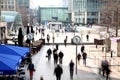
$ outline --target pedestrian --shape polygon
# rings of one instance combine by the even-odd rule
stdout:
[[[86,67],[86,63],[87,53],[85,52],[84,51],[82,55],[83,59],[83,63]]]
[[[80,52],[77,56],[78,61],[78,65],[80,62],[81,56]]]
[[[62,51],[60,51],[58,57],[59,55],[59,63],[62,64],[63,57],[64,55]]]
[[[40,77],[40,80],[43,80],[43,77]]]
[[[86,38],[88,42],[89,40],[89,35],[87,33]]]
[[[53,53],[54,59],[54,64],[57,64],[58,60],[58,54],[56,52],[54,55]]]
[[[103,76],[105,76],[106,71],[109,66],[109,64],[107,60],[102,60],[101,65]]]
[[[51,58],[52,50],[49,48],[47,51],[48,62]]]
[[[69,64],[70,75],[70,79],[73,80],[74,67],[74,63],[72,59]]]
[[[42,29],[42,35],[44,38],[45,32],[44,34],[44,29]]]
[[[57,51],[59,46],[57,43],[56,46]]]
[[[63,71],[62,67],[58,64],[56,68],[54,69],[54,73],[56,76],[56,80],[61,80],[61,76],[63,72]]]
[[[107,68],[106,69],[106,80],[108,80],[109,76],[111,71],[109,67]]]
[[[49,33],[48,35],[47,33],[47,41],[49,44],[50,37]]]
[[[34,65],[31,60],[30,63],[28,66],[27,70],[29,70],[30,80],[32,80],[33,76],[33,72],[35,71]]]
[[[81,52],[83,55],[85,48],[85,46],[83,44],[81,47]]]
[[[57,54],[57,49],[55,47],[53,50],[53,55],[54,63],[55,65],[55,54]]]
[[[64,38],[64,44],[66,48],[66,46],[67,40],[65,39]]]
[[[64,44],[66,48],[68,36],[66,36],[64,40]]]
[[[53,35],[52,40],[53,38],[53,44],[55,41],[55,37]]]
[[[111,50],[111,59],[113,56],[113,50]]]

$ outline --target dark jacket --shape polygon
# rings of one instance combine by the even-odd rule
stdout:
[[[63,69],[59,66],[61,65],[57,65],[57,66],[54,71],[54,74],[57,76],[61,76],[62,72],[63,74]]]

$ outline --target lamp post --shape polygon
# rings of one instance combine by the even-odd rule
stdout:
[[[80,40],[81,40],[79,36],[74,36],[72,40],[73,40],[73,42],[76,46],[76,76],[77,74],[77,46],[80,42]]]
[[[104,46],[105,50],[105,61],[106,59],[107,52],[109,47],[109,46],[108,42],[109,43],[108,41],[109,35],[107,32],[104,37],[105,37],[105,42]]]
[[[51,30],[53,37],[52,35],[53,43],[53,49],[54,47],[55,35],[54,37],[55,30],[53,28],[52,31]]]
[[[79,31],[79,33],[81,37],[81,45],[83,42],[83,31],[81,31],[83,30]]]

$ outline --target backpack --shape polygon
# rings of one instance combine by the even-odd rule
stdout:
[[[34,65],[33,64],[29,64],[29,70],[34,70]]]

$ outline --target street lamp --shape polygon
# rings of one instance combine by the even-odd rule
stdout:
[[[77,46],[80,42],[80,40],[81,40],[79,36],[74,36],[72,40],[73,40],[73,42],[76,46],[76,76],[77,74]]]
[[[79,30],[79,33],[81,37],[81,45],[83,42],[83,33],[85,33],[81,30],[80,32]]]
[[[52,35],[53,43],[53,49],[54,47],[55,35],[54,37],[55,30],[53,28],[52,31],[51,30],[53,37]]]
[[[106,56],[109,46],[108,42],[109,44],[108,37],[109,39],[109,34],[107,33],[105,33],[104,38],[105,38],[105,42],[104,46],[105,50],[105,59],[106,61]]]

